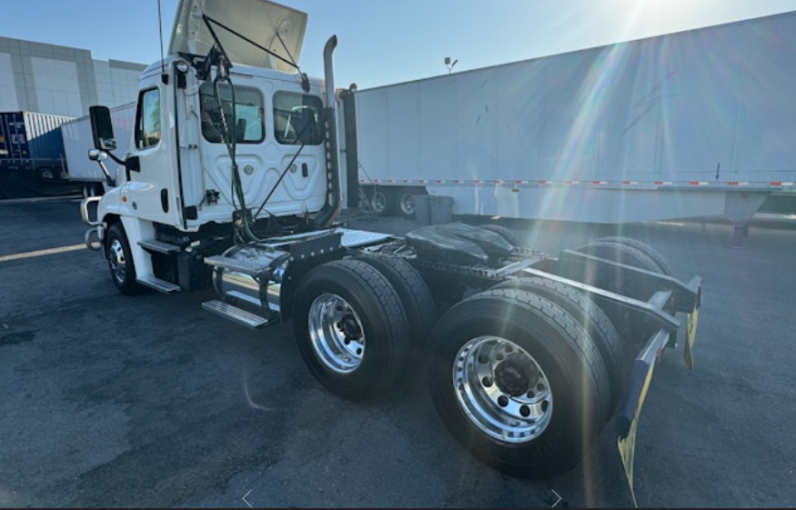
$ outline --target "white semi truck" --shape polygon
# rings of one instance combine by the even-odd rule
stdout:
[[[499,226],[436,225],[417,230],[402,238],[383,233],[348,230],[335,224],[341,205],[337,135],[337,118],[332,60],[337,38],[331,37],[324,50],[325,80],[310,79],[297,68],[307,14],[262,0],[181,0],[167,59],[148,68],[141,77],[131,149],[122,157],[112,154],[116,143],[108,108],[91,108],[95,160],[115,159],[124,168],[115,177],[105,170],[110,188],[104,196],[87,198],[82,205],[83,219],[91,225],[85,241],[107,259],[111,279],[122,293],[131,294],[146,286],[167,294],[213,285],[219,297],[203,304],[205,309],[238,324],[258,329],[292,319],[299,350],[310,372],[332,393],[348,399],[367,399],[402,385],[409,363],[427,366],[429,389],[439,415],[454,437],[480,460],[508,474],[533,477],[557,475],[576,465],[611,417],[617,416],[619,448],[631,476],[637,419],[655,362],[665,348],[675,346],[680,329],[686,329],[684,352],[690,364],[701,295],[701,279],[684,282],[673,277],[667,263],[649,246],[623,238],[605,239],[552,256],[518,245],[511,232]]]
[[[792,99],[796,74],[796,11],[783,14],[655,37],[345,94],[348,134],[357,144],[348,148],[346,163],[350,186],[361,184],[374,212],[413,215],[414,195],[444,195],[454,197],[454,213],[577,222],[622,223],[723,215],[742,228],[771,192],[796,196],[796,102]]]

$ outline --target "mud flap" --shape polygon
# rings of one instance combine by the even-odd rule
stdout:
[[[634,505],[638,507],[634,491],[633,472],[634,458],[639,416],[649,388],[656,362],[664,348],[669,343],[670,333],[664,330],[659,330],[650,340],[634,362],[630,383],[616,418],[617,428],[617,445],[624,468]]]
[[[700,309],[701,305],[701,288],[698,293],[693,312],[687,316],[687,321],[686,342],[684,348],[684,359],[686,364],[692,372],[694,370],[693,349],[695,342]]]

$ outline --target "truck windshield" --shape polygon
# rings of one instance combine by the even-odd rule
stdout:
[[[235,95],[235,114],[236,122],[235,131],[238,143],[258,144],[264,140],[265,134],[263,119],[264,105],[263,97],[257,89],[236,86],[234,91]],[[216,98],[213,83],[206,82],[200,88],[202,126],[202,132],[205,139],[211,143],[222,143],[224,130],[220,107]],[[229,108],[232,98],[232,92],[227,84],[219,84],[220,92],[227,116],[227,122],[232,122]]]

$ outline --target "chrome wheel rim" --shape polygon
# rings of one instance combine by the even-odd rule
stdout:
[[[513,342],[499,337],[486,336],[476,338],[465,344],[457,354],[452,374],[454,389],[460,406],[472,423],[482,431],[493,438],[503,442],[516,444],[529,442],[539,437],[549,425],[553,410],[553,396],[549,381],[541,367],[530,354]]]
[[[122,245],[118,239],[114,239],[111,244],[108,256],[109,264],[113,277],[120,283],[124,283],[126,276],[126,259]]]
[[[365,340],[364,329],[358,315],[346,300],[337,295],[328,293],[320,296],[312,303],[309,313],[308,324],[312,346],[318,358],[326,367],[340,374],[350,374],[361,366],[365,353]]]
[[[415,213],[415,199],[413,195],[406,193],[401,196],[400,205],[401,210],[403,214],[407,215],[411,215]]]

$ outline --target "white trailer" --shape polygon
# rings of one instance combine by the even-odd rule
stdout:
[[[62,125],[61,132],[70,181],[83,183],[84,196],[92,196],[101,195],[106,189],[106,177],[97,164],[88,159],[88,151],[94,148],[94,142],[92,137],[91,122],[89,115],[70,121]],[[128,150],[133,138],[133,127],[135,123],[136,102],[114,107],[110,111],[115,135],[120,144],[119,148],[123,154]],[[116,175],[117,170],[112,170],[110,175]]]
[[[747,221],[770,192],[794,191],[796,174],[796,12],[784,14],[645,39],[345,94],[348,123],[346,137],[356,139],[356,147],[348,147],[347,169],[365,189],[377,213],[394,211],[412,215],[412,195],[424,193],[454,197],[454,213],[582,222],[617,223],[722,215],[741,225]]]
[[[218,297],[202,307],[237,324],[259,330],[292,319],[298,348],[311,374],[329,391],[348,399],[365,399],[389,392],[406,381],[409,364],[427,363],[430,392],[441,419],[458,441],[481,460],[509,474],[540,477],[563,473],[574,466],[611,418],[616,416],[618,443],[627,470],[632,465],[638,415],[656,360],[666,346],[675,346],[679,329],[687,329],[684,351],[689,364],[701,300],[701,278],[679,281],[658,254],[647,245],[622,238],[604,239],[554,257],[518,245],[510,231],[499,225],[476,227],[460,224],[431,226],[400,237],[345,229],[335,220],[342,209],[337,136],[337,106],[332,57],[337,41],[333,36],[324,47],[325,80],[310,79],[297,68],[307,14],[261,0],[181,0],[168,58],[149,67],[141,77],[132,145],[123,159],[111,153],[117,147],[110,110],[92,106],[92,160],[113,159],[124,168],[114,176],[102,167],[111,188],[101,197],[86,197],[81,206],[88,246],[104,254],[112,281],[121,292],[130,295],[148,287],[167,294],[212,286]]]

